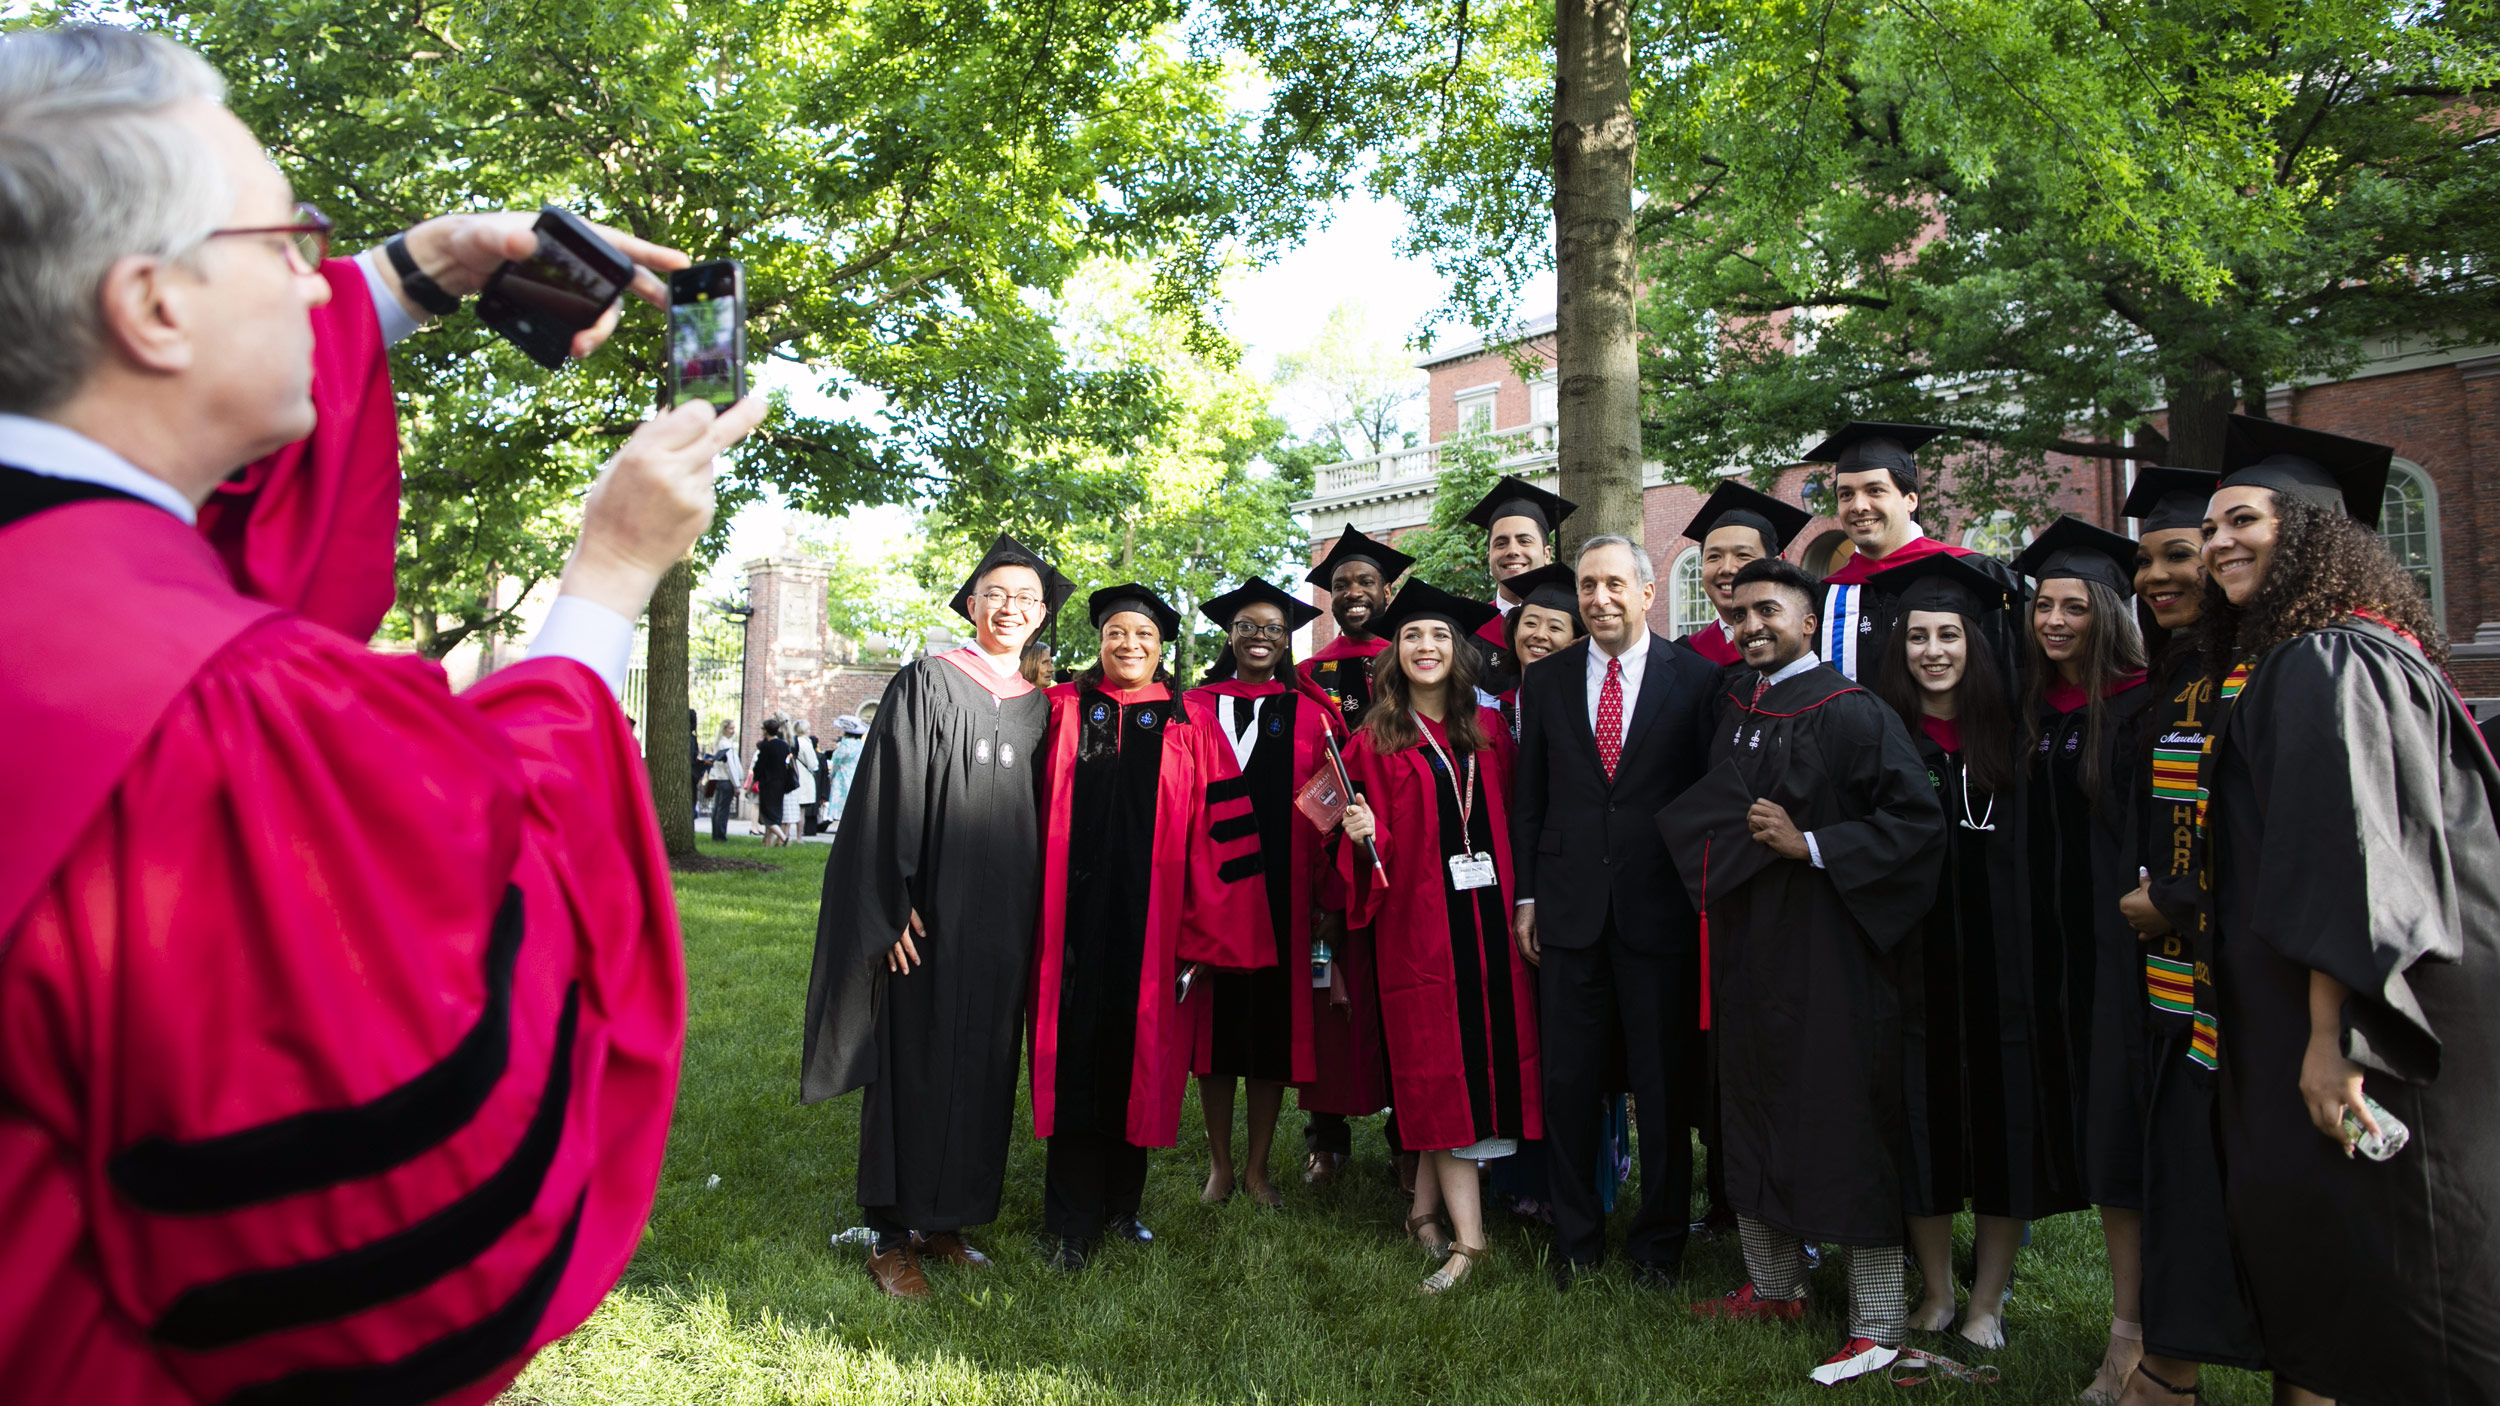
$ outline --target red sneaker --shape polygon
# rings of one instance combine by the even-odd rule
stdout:
[[[1748,1283],[1719,1298],[1692,1303],[1689,1308],[1697,1316],[1742,1320],[1795,1321],[1802,1319],[1807,1308],[1804,1296],[1791,1300],[1773,1300],[1760,1297],[1752,1283]]]
[[[1898,1349],[1878,1345],[1872,1339],[1857,1337],[1850,1340],[1823,1365],[1812,1372],[1812,1380],[1824,1385],[1834,1385],[1858,1376],[1880,1371],[1889,1366],[1902,1355]]]

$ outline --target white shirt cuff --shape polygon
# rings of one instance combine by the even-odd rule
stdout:
[[[558,595],[530,648],[529,658],[554,657],[571,658],[598,673],[612,694],[621,697],[625,686],[633,644],[634,623],[609,608],[582,597]]]
[[[369,287],[386,347],[395,345],[416,330],[421,324],[391,290],[378,269],[376,261],[383,256],[380,249],[367,249],[356,257],[356,261]]]
[[[1514,909],[1534,906],[1537,900],[1532,897],[1526,897],[1515,900]]]
[[[1805,832],[1803,836],[1812,866],[1818,869],[1826,868],[1821,855],[1813,832]]]

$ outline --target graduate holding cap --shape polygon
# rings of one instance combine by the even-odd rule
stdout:
[[[2393,451],[2386,446],[2235,416],[2222,479],[2207,509],[2205,628],[2220,710],[2201,766],[2220,1063],[2216,1118],[2232,1244],[2277,1385],[2343,1401],[2454,1403],[2493,1401],[2500,1372],[2500,960],[2500,772],[2442,671],[2448,647],[2418,587],[2372,532]]]
[[[1379,1031],[1379,1009],[1368,933],[1346,930],[1340,894],[1327,903],[1314,939],[1329,948],[1344,986],[1342,992],[1313,991],[1315,1081],[1299,1090],[1297,1102],[1307,1115],[1305,1182],[1319,1187],[1331,1184],[1353,1152],[1350,1119],[1378,1113],[1390,1101]],[[1389,645],[1373,628],[1390,601],[1390,586],[1413,565],[1413,558],[1349,525],[1306,579],[1329,592],[1328,608],[1340,633],[1296,668],[1297,685],[1324,704],[1341,743],[1360,727],[1372,700],[1371,667]]]
[[[1736,618],[1733,585],[1736,572],[1751,561],[1780,556],[1812,519],[1812,514],[1734,479],[1721,482],[1681,533],[1701,546],[1701,582],[1720,618],[1678,641],[1716,665],[1726,666],[1740,662],[1741,656],[1728,631]]]
[[[1854,549],[1849,559],[1826,577],[1816,645],[1823,659],[1852,680],[1870,680],[1898,613],[1897,599],[1869,583],[1875,574],[1930,554],[1978,556],[1957,545],[1925,536],[1914,516],[1920,503],[1917,449],[1948,431],[1932,426],[1856,421],[1805,454],[1806,461],[1832,464],[1833,512]],[[1990,640],[1999,659],[2011,668],[2021,649],[2009,621],[1988,626],[2001,632]],[[1979,568],[2018,588],[2021,583],[2000,564],[1981,556]]]
[[[1221,835],[1257,834],[1264,901],[1231,910],[1246,931],[1234,941],[1265,959],[1256,971],[1206,973],[1187,1001],[1196,1034],[1191,1068],[1197,1077],[1212,1163],[1202,1201],[1228,1200],[1237,1185],[1231,1154],[1235,1080],[1248,1082],[1248,1141],[1240,1182],[1261,1206],[1283,1202],[1269,1178],[1269,1153],[1285,1086],[1314,1082],[1315,992],[1323,999],[1332,984],[1333,952],[1315,964],[1312,933],[1323,838],[1295,806],[1300,784],[1329,764],[1325,746],[1332,715],[1321,702],[1294,686],[1291,635],[1322,612],[1259,578],[1203,604],[1201,614],[1226,631],[1227,642],[1203,684],[1185,697],[1192,718],[1219,737],[1211,755],[1209,825]]]
[[[2012,563],[2038,584],[2027,614],[2030,627],[2023,707],[2033,948],[2047,1024],[2035,1046],[2051,1107],[2069,1114],[2048,1127],[2047,1153],[2100,1210],[2113,1285],[2113,1320],[2105,1358],[2086,1395],[2115,1401],[2142,1352],[2139,1255],[2142,1194],[2142,965],[2134,933],[2117,905],[2139,883],[2128,822],[2139,718],[2148,701],[2143,644],[2130,608],[2136,544],[2072,516],[2061,516]]]
[[[2144,970],[2145,1151],[2142,1223],[2142,1313],[2145,1352],[2136,1370],[2139,1400],[2192,1396],[2206,1364],[2264,1370],[2263,1348],[2232,1260],[2212,1130],[2217,1032],[2210,935],[2200,912],[2204,866],[2196,767],[2216,714],[2214,682],[2206,670],[2197,635],[2204,594],[2201,524],[2221,475],[2182,468],[2141,468],[2122,512],[2140,523],[2133,585],[2153,671],[2130,798],[2140,886],[2119,907],[2137,933]]]
[[[812,1103],[863,1088],[857,1199],[877,1239],[869,1267],[882,1290],[896,1297],[924,1297],[923,1254],[969,1268],[986,1262],[961,1233],[996,1218],[1013,1118],[1022,1004],[1040,884],[1040,837],[1035,808],[1046,701],[1015,670],[1020,650],[1074,588],[1040,556],[1002,532],[950,602],[974,626],[975,643],[905,665],[889,683],[862,749],[826,872],[805,1019],[801,1099]]]
[[[1556,530],[1578,507],[1573,502],[1515,476],[1504,475],[1463,519],[1487,532],[1486,570],[1498,588],[1491,603],[1499,613],[1476,633],[1496,653],[1480,683],[1488,694],[1497,695],[1516,688],[1518,661],[1506,652],[1507,625],[1525,596],[1517,579],[1552,564]]]
[[[1402,1146],[1423,1155],[1407,1229],[1445,1262],[1420,1288],[1436,1295],[1458,1285],[1487,1251],[1476,1162],[1511,1155],[1521,1140],[1542,1136],[1535,989],[1510,940],[1509,738],[1496,713],[1474,703],[1476,653],[1468,638],[1492,617],[1493,607],[1411,581],[1380,621],[1393,646],[1377,670],[1375,704],[1344,758],[1359,797],[1344,813],[1336,874],[1349,893],[1348,921],[1375,928],[1383,1022]],[[1371,865],[1365,841],[1376,844],[1385,875]]]
[[[1934,904],[1903,951],[1900,978],[1910,1169],[1904,1188],[1912,1250],[1921,1270],[1925,1297],[1909,1314],[1911,1328],[1940,1332],[1955,1319],[1952,1217],[1967,1203],[1976,1216],[1974,1274],[1960,1335],[1982,1348],[2002,1346],[2005,1294],[2026,1221],[2083,1208],[2079,1190],[2061,1185],[2039,1155],[2045,1118],[2067,1119],[2066,1107],[2045,1108],[2033,1052],[2041,1019],[2033,973],[2015,723],[1984,623],[2021,603],[2019,595],[1963,558],[1934,553],[1877,575],[1870,583],[1898,598],[1903,613],[1875,677],[1875,691],[1908,725],[1946,818],[1944,865]]]

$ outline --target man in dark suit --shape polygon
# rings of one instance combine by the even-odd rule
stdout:
[[[1692,1030],[1697,1022],[1697,921],[1653,816],[1702,775],[1719,669],[1647,629],[1646,613],[1655,597],[1654,567],[1639,546],[1620,536],[1600,536],[1585,542],[1577,558],[1579,605],[1589,635],[1528,669],[1520,688],[1520,738],[1512,811],[1516,941],[1527,960],[1539,964],[1546,1143],[1562,1280],[1595,1268],[1604,1255],[1604,1221],[1596,1190],[1603,1103],[1618,1056],[1637,1112],[1642,1199],[1624,1248],[1647,1282],[1671,1283],[1679,1273],[1689,1224]]]

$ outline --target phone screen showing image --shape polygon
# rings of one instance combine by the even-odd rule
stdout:
[[[699,265],[671,274],[670,351],[672,404],[690,398],[705,399],[723,409],[744,396],[744,329],[742,269],[736,261],[723,260]]]

